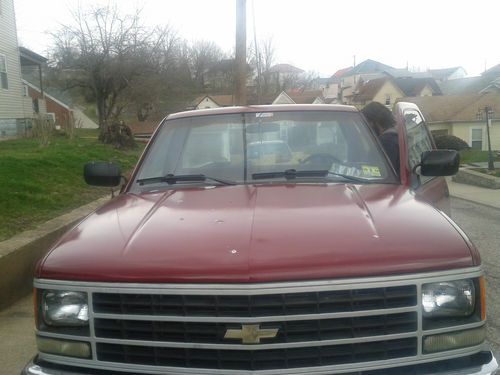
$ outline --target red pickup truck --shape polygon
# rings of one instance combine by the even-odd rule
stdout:
[[[436,150],[421,113],[413,104],[398,103],[394,109],[399,135],[401,172],[398,176],[363,116],[354,107],[329,105],[260,106],[194,111],[169,115],[157,129],[129,181],[122,188],[121,193],[64,235],[37,267],[34,284],[38,355],[22,370],[24,375],[87,374],[348,374],[355,375],[408,374],[495,374],[498,364],[485,342],[485,291],[479,251],[448,215],[449,201],[445,177],[457,172],[459,160],[455,151]],[[91,185],[118,186],[122,178],[119,166],[98,161],[85,165],[85,178]]]

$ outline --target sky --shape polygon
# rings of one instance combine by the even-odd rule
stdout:
[[[288,63],[307,71],[313,71],[324,77],[329,77],[336,71],[367,59],[372,59],[397,68],[407,67],[415,71],[462,66],[469,76],[479,75],[484,70],[500,63],[498,15],[500,10],[500,1],[494,0],[459,1],[455,0],[383,0],[247,0],[247,44],[253,41],[255,32],[257,40],[272,37],[275,47],[276,63]],[[143,21],[148,26],[171,24],[187,41],[211,40],[228,52],[234,50],[235,36],[235,0],[88,0],[14,0],[19,44],[45,56],[50,46],[50,32],[71,21],[70,11],[80,6],[117,4],[123,13],[131,13],[136,9],[141,8]]]

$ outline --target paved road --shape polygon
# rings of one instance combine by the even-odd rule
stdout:
[[[452,218],[469,236],[481,253],[483,266],[486,272],[487,302],[488,338],[498,359],[500,354],[500,210],[476,204],[459,199],[452,199]]]
[[[487,309],[489,325],[488,330],[488,336],[496,356],[500,359],[500,210],[479,205],[458,199],[452,199],[452,217],[472,239],[480,250],[487,276],[487,284],[488,304]],[[35,353],[35,343],[33,335],[33,325],[31,297],[27,297],[8,309],[0,312],[0,375],[18,374],[26,362]]]

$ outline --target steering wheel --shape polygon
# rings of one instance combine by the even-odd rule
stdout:
[[[341,164],[343,163],[339,160],[339,159],[332,155],[328,153],[315,153],[308,156],[299,163],[304,164],[309,163],[324,164],[328,164],[330,165],[334,163]]]

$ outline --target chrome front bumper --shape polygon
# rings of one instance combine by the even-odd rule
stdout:
[[[433,371],[425,370],[422,373],[418,372],[419,374],[426,375],[490,375],[500,374],[497,370],[500,369],[496,359],[491,352],[482,352],[487,360],[483,363],[466,368],[447,370],[441,370]],[[35,358],[29,362],[21,373],[21,375],[79,375],[100,374],[105,375],[109,373],[107,371],[103,372],[81,368],[72,367],[64,368],[59,367],[55,368],[51,368],[50,364],[46,363],[38,363],[35,356]],[[196,372],[189,372],[190,369],[186,369],[181,373],[167,373],[172,375],[177,374],[184,375],[189,374],[193,374]],[[252,372],[240,371],[235,371],[235,374],[252,374]],[[130,374],[130,372],[123,372],[124,375]],[[310,374],[309,371],[303,375]],[[392,368],[393,371],[398,368]],[[196,371],[195,369],[191,369],[192,371]]]

